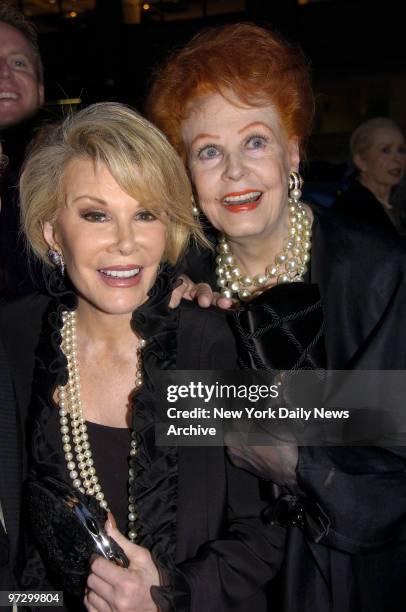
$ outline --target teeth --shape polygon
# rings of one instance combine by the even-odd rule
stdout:
[[[135,268],[131,270],[105,270],[101,269],[100,272],[106,275],[106,276],[118,278],[130,278],[135,276],[140,272],[140,268]]]
[[[250,202],[254,201],[259,198],[262,194],[262,192],[258,191],[255,191],[243,194],[234,196],[228,196],[224,197],[223,202],[227,204],[242,203]]]
[[[17,95],[13,93],[9,92],[3,92],[1,93],[0,94],[0,99],[17,99]]]

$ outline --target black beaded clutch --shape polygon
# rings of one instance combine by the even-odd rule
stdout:
[[[27,485],[28,510],[32,533],[50,578],[58,586],[73,596],[83,597],[89,567],[90,558],[95,553],[123,567],[128,567],[129,562],[124,552],[113,539],[108,536],[103,527],[107,518],[107,514],[94,497],[87,495],[52,477],[45,477],[38,480],[30,480]]]

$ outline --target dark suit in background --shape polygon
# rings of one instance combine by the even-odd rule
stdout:
[[[2,524],[0,524],[0,590],[7,590],[15,588],[21,562],[20,511],[22,474],[21,440],[19,434],[19,426],[16,408],[16,402],[10,376],[4,348],[0,341],[0,501],[7,533],[6,535]]]

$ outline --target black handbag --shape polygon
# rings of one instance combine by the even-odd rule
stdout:
[[[128,567],[129,563],[124,552],[113,539],[108,536],[103,528],[108,515],[94,497],[87,495],[52,477],[44,477],[40,479],[28,481],[27,488],[28,515],[32,533],[48,573],[54,584],[75,597],[83,597],[89,567],[90,558],[95,552],[123,567]]]

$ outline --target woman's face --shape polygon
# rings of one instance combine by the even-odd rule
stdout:
[[[354,157],[354,161],[362,174],[379,184],[385,186],[392,187],[399,184],[405,169],[406,155],[406,150],[405,141],[402,135],[398,130],[389,128],[378,128],[375,132],[370,146],[363,154],[358,154]]]
[[[44,237],[49,246],[62,251],[68,274],[79,295],[79,303],[85,302],[101,312],[111,314],[128,314],[146,301],[148,292],[153,285],[166,244],[166,228],[164,223],[145,210],[143,204],[124,192],[104,165],[96,166],[92,161],[75,159],[68,165],[64,179],[65,200],[61,206],[57,220],[53,226],[48,222],[44,224]]]
[[[257,239],[270,235],[280,224],[285,223],[287,211],[288,178],[290,171],[298,169],[299,155],[296,139],[288,142],[275,107],[271,105],[260,107],[244,107],[233,104],[216,92],[197,99],[191,104],[189,118],[183,122],[182,133],[188,156],[188,166],[201,208],[212,224],[219,230],[236,239],[251,238]]]

